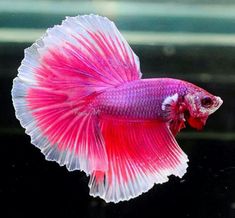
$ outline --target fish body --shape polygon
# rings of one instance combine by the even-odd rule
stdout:
[[[177,93],[180,97],[185,95],[187,88],[183,81],[178,80],[174,79],[164,78],[160,78],[158,79],[143,79],[130,82],[106,91],[97,97],[96,102],[101,114],[104,114],[122,117],[122,118],[135,119],[162,119],[165,117],[162,108],[162,103],[168,96],[172,96]]]
[[[69,171],[76,170],[84,171],[90,178],[89,184],[91,196],[98,196],[108,202],[117,202],[131,199],[149,190],[153,185],[166,182],[171,174],[181,178],[186,172],[188,159],[174,138],[185,126],[186,121],[194,128],[200,129],[204,126],[209,115],[215,112],[222,104],[221,98],[213,95],[201,88],[189,82],[170,78],[162,78],[142,79],[138,58],[112,22],[106,18],[96,15],[84,15],[86,16],[68,17],[61,24],[47,30],[46,34],[25,50],[25,56],[18,70],[18,76],[13,80],[12,97],[17,117],[31,139],[32,144],[39,148],[48,160],[56,161],[62,166],[66,166]]]
[[[215,105],[216,109],[222,103],[221,99],[210,94],[204,90],[188,82],[176,79],[168,78],[158,78],[154,79],[143,79],[130,82],[108,90],[98,96],[94,102],[94,109],[99,116],[109,116],[109,118],[117,119],[142,120],[156,120],[164,122],[169,122],[169,125],[172,129],[173,134],[176,135],[184,125],[186,118],[192,120],[197,118],[200,123],[200,119],[207,119],[210,113],[209,111],[205,114],[203,114],[195,108],[194,110],[191,110],[191,115],[186,114],[194,103],[188,100],[187,97],[191,95],[195,95],[195,98],[200,96],[196,93],[203,93],[202,99],[203,98],[210,95],[214,102],[218,102],[218,105]],[[198,126],[194,127],[200,129],[205,125],[205,121]],[[203,108],[200,103],[199,108]],[[196,103],[194,107],[197,107]],[[190,121],[189,123],[193,125]]]

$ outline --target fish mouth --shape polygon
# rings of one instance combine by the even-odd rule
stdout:
[[[216,110],[223,104],[223,100],[218,96],[214,97],[216,98],[216,107],[215,105],[216,109]]]

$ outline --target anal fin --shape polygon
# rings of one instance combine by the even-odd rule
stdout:
[[[181,177],[185,174],[188,160],[184,152],[181,150],[171,132],[165,123],[156,121],[136,121],[134,122],[126,120],[101,119],[100,125],[102,134],[105,142],[108,160],[108,170],[105,172],[96,171],[91,176],[89,184],[90,190],[90,194],[94,196],[98,196],[104,199],[108,202],[117,202],[133,198],[150,189],[154,184],[168,182],[168,176],[173,175]]]

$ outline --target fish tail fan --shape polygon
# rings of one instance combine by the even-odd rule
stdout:
[[[94,15],[85,16],[68,17],[61,24],[47,30],[46,34],[29,48],[25,49],[25,56],[18,70],[18,77],[14,79],[12,93],[13,103],[16,111],[16,115],[22,126],[26,129],[26,133],[31,136],[32,143],[39,148],[45,154],[46,159],[56,161],[61,165],[65,165],[70,170],[80,169],[90,174],[94,171],[106,171],[108,166],[106,149],[97,118],[97,111],[93,103],[97,95],[109,88],[116,86],[124,82],[139,79],[141,75],[139,68],[139,62],[137,57],[123,38],[113,23],[106,18]]]
[[[78,169],[84,171],[88,174],[94,170],[105,170],[107,167],[107,157],[102,136],[99,129],[96,115],[83,105],[85,103],[80,102],[75,105],[70,105],[67,94],[55,92],[38,86],[32,86],[19,78],[15,78],[13,85],[12,96],[17,118],[19,119],[22,126],[26,129],[26,133],[31,136],[31,143],[38,147],[48,160],[57,161],[61,166],[65,164],[69,171]],[[86,101],[87,99],[82,100]]]
[[[185,153],[181,150],[169,129],[164,123],[153,121],[138,122],[118,121],[104,119],[101,123],[102,134],[105,142],[108,160],[108,169],[106,172],[96,171],[91,175],[89,184],[90,190],[90,194],[94,196],[98,196],[109,202],[117,202],[131,199],[150,189],[154,184],[163,183],[168,181],[168,176],[173,175],[181,177],[186,173],[188,159]]]

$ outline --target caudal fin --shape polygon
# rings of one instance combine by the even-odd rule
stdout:
[[[85,16],[69,17],[61,24],[47,30],[46,34],[29,48],[25,50],[25,56],[19,69],[18,77],[14,79],[12,93],[13,103],[16,111],[16,115],[22,126],[26,129],[26,133],[30,135],[32,143],[39,148],[45,155],[47,159],[56,161],[61,165],[66,165],[69,170],[74,170],[79,169],[85,171],[88,175],[94,171],[106,171],[108,166],[106,147],[97,120],[96,109],[92,107],[93,99],[102,92],[111,87],[113,87],[128,81],[139,79],[141,76],[138,58],[121,35],[114,24],[106,18],[94,15]]]

